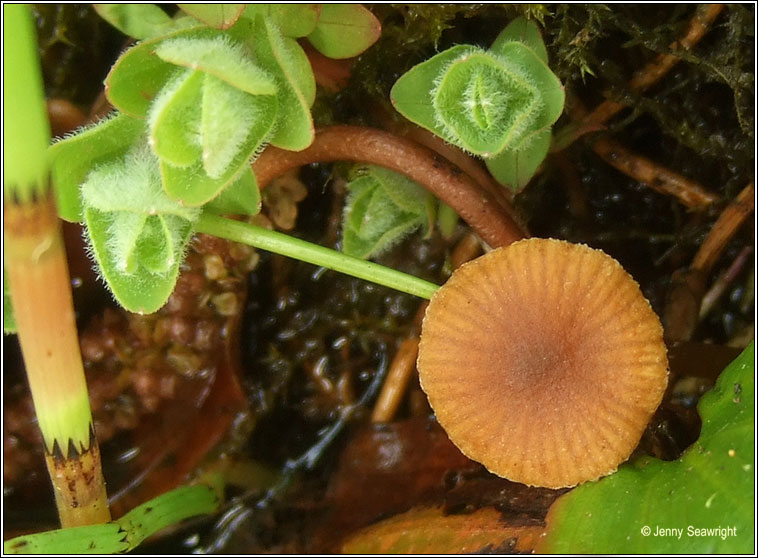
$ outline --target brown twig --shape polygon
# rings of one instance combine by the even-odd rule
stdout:
[[[701,320],[709,313],[715,304],[727,289],[736,279],[744,267],[753,249],[751,246],[745,246],[726,270],[722,273],[719,276],[702,298],[699,316]]]
[[[371,422],[388,422],[392,420],[398,408],[410,378],[415,369],[416,359],[418,353],[419,337],[417,335],[403,340],[392,362],[373,410],[371,418]]]
[[[691,267],[707,274],[720,256],[727,244],[747,217],[754,211],[754,183],[751,181],[724,210],[716,222],[695,256]]]
[[[670,50],[689,50],[698,43],[708,30],[710,26],[723,9],[723,5],[717,4],[705,4],[697,7],[695,14],[689,23],[687,31],[683,37],[669,46]],[[676,54],[661,54],[635,73],[627,85],[631,91],[640,92],[644,91],[656,83],[667,74],[680,59]],[[606,100],[595,108],[583,121],[585,125],[589,126],[602,124],[606,122],[626,106],[623,102]]]
[[[713,203],[719,199],[716,195],[708,191],[698,183],[668,169],[647,158],[633,152],[608,137],[600,137],[592,145],[593,151],[614,168],[657,191],[674,197],[687,207],[693,209],[700,209]]]
[[[353,161],[379,165],[403,174],[425,187],[455,210],[487,243],[494,247],[507,245],[526,236],[513,219],[490,194],[460,169],[436,153],[410,140],[376,129],[351,126],[332,126],[319,129],[311,146],[302,151],[293,152],[271,147],[267,148],[253,165],[253,170],[261,188],[265,187],[272,179],[293,168],[316,162]]]
[[[751,181],[727,207],[716,222],[698,251],[690,267],[674,273],[667,295],[663,318],[666,339],[670,341],[683,341],[691,338],[700,317],[703,298],[706,290],[708,274],[739,227],[754,209],[754,187]]]

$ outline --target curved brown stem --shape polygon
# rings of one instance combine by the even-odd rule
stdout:
[[[261,189],[274,178],[293,168],[317,162],[352,161],[379,165],[401,173],[422,185],[450,206],[489,244],[494,247],[507,245],[527,236],[495,198],[456,166],[431,150],[412,141],[377,129],[352,126],[333,126],[318,129],[313,144],[303,151],[293,152],[271,147],[267,148],[252,166]]]

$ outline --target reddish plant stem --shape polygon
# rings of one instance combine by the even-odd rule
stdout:
[[[290,169],[317,162],[352,161],[379,165],[403,174],[422,185],[450,206],[489,244],[494,247],[508,245],[526,236],[508,213],[493,196],[457,167],[433,151],[410,140],[376,129],[351,126],[332,126],[317,130],[313,144],[303,151],[293,152],[271,147],[267,148],[252,166],[260,187],[264,188],[272,180]]]
[[[479,160],[427,130],[405,120],[397,121],[396,114],[377,108],[376,110],[382,123],[382,127],[392,133],[412,140],[432,150],[441,155],[457,166],[497,199],[501,206],[515,218],[515,212],[512,207],[511,202],[512,197],[510,191],[495,181]]]

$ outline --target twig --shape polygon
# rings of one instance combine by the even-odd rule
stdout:
[[[482,251],[481,243],[477,236],[471,233],[468,233],[460,240],[454,249],[450,257],[452,269],[456,269],[462,265],[478,256]]]
[[[719,199],[716,195],[709,192],[698,183],[668,169],[647,158],[632,152],[614,140],[606,137],[602,137],[593,142],[592,148],[603,160],[618,170],[657,191],[674,197],[687,207],[693,209],[700,209],[713,203]]]
[[[740,252],[728,269],[721,273],[717,279],[703,297],[700,309],[699,318],[702,320],[710,311],[718,300],[737,277],[744,267],[753,249],[751,246],[745,246]]]
[[[670,50],[675,51],[680,49],[691,50],[707,32],[710,26],[723,9],[723,5],[717,4],[705,4],[697,7],[695,14],[689,23],[686,34],[680,39],[669,46]],[[680,59],[676,54],[661,54],[635,73],[627,85],[631,91],[640,92],[644,91],[656,83],[667,74]],[[611,100],[606,100],[595,108],[583,121],[584,125],[589,126],[602,124],[606,122],[626,106],[625,103]]]
[[[387,422],[391,421],[396,412],[411,376],[415,368],[419,342],[419,336],[415,336],[404,340],[401,344],[393,360],[372,414],[371,421],[375,423]]]
[[[726,246],[746,218],[754,211],[754,183],[751,181],[724,210],[716,222],[695,256],[691,267],[699,270],[707,274],[718,259]]]
[[[664,309],[663,318],[666,340],[671,341],[684,341],[690,339],[702,314],[703,298],[706,290],[708,274],[739,227],[753,210],[754,187],[751,181],[727,207],[716,222],[695,256],[692,264],[688,269],[674,273],[670,284]]]
[[[252,166],[261,188],[265,187],[272,179],[293,168],[317,162],[354,161],[380,165],[403,174],[425,187],[455,210],[487,243],[494,247],[507,245],[526,236],[521,229],[495,199],[476,182],[456,166],[434,152],[412,141],[377,129],[349,126],[333,126],[317,130],[314,142],[309,148],[299,152],[287,151],[272,147],[267,148]]]

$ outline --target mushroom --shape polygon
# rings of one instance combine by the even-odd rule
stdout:
[[[669,368],[660,321],[634,280],[619,263],[601,251],[559,240],[531,238],[497,249],[459,268],[432,298],[424,318],[417,365],[422,386],[441,425],[463,453],[497,475],[529,485],[556,488],[573,486],[611,473],[632,453],[665,392]]]

